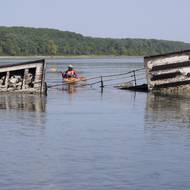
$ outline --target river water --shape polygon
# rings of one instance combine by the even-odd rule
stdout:
[[[120,90],[107,85],[102,92],[99,86],[87,86],[80,88],[67,88],[63,86],[49,89],[47,97],[42,97],[30,95],[0,95],[0,190],[83,190],[114,190],[118,189],[141,190],[158,190],[162,189],[173,190],[185,190],[190,189],[190,103],[189,99],[183,98],[163,96],[157,96],[150,93],[135,92]],[[72,63],[81,75],[89,77],[105,74],[112,74],[126,72],[132,69],[143,67],[143,60],[139,58],[123,58],[75,59],[62,59],[48,60],[48,70],[53,67],[59,70],[64,70],[68,64]],[[61,77],[59,73],[47,73],[47,79],[48,85],[56,84],[61,82]],[[0,63],[11,62],[18,62],[11,60],[1,60]]]

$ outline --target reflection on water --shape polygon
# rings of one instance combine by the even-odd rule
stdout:
[[[67,84],[69,85],[64,85],[62,86],[62,90],[63,92],[67,92],[69,94],[75,94],[77,91],[77,87],[73,84]]]
[[[27,111],[41,112],[45,112],[46,108],[46,97],[37,95],[19,94],[1,94],[0,97],[0,109],[7,109],[5,110],[15,109]]]
[[[149,184],[149,188],[145,189],[159,189],[184,190],[189,189],[190,185],[189,180],[190,173],[188,167],[190,163],[189,159],[190,153],[190,102],[188,98],[170,96],[154,94],[149,93],[147,96],[147,101],[144,115],[145,115],[144,119],[143,150],[143,164],[146,169],[146,172],[142,172],[144,176],[148,176],[146,180],[141,183]]]
[[[46,116],[45,118],[46,112],[46,97],[38,95],[26,94],[0,94],[0,113],[1,111],[0,118],[0,122],[2,126],[10,126],[8,127],[14,126],[16,131],[21,129],[19,127],[23,127],[27,130],[31,127],[44,127],[46,122]],[[22,129],[22,134],[23,132],[23,128]]]
[[[147,105],[146,109],[145,120],[149,123],[159,123],[159,125],[161,125],[165,124],[165,126],[173,124],[173,126],[190,126],[189,124],[190,120],[190,102],[188,98],[184,98],[166,95],[159,95],[150,93],[147,97]]]
[[[47,100],[47,110],[46,107],[46,98],[32,95],[0,95],[0,188],[4,190],[18,190],[25,189],[29,190],[38,189],[54,189],[59,190],[63,189],[70,190],[81,189],[90,190],[95,189],[112,190],[119,189],[123,190],[127,189],[134,190],[158,190],[162,189],[173,190],[185,190],[190,188],[190,172],[188,166],[190,163],[190,129],[189,125],[190,117],[190,103],[189,99],[164,96],[157,96],[152,94],[138,93],[127,91],[121,91],[114,88],[105,87],[102,97],[99,86],[95,87],[74,88],[77,86],[71,85],[65,85],[49,89]],[[111,64],[97,63],[91,64],[86,61],[77,65],[77,70],[83,71],[85,76],[89,77],[104,74],[102,71],[112,74],[130,70],[140,67],[143,64],[127,63],[116,63],[113,59]],[[49,85],[60,84],[62,81],[60,74],[47,73],[47,81]],[[61,59],[59,66],[61,71],[62,66]]]

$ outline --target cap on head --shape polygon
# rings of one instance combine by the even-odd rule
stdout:
[[[68,67],[69,68],[73,68],[73,65],[70,64]]]

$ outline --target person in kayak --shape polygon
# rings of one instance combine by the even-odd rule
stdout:
[[[75,70],[74,70],[72,65],[69,65],[67,70],[66,70],[64,74],[63,72],[63,78],[78,78],[78,76]]]

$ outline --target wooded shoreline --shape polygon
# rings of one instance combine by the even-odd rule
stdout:
[[[48,60],[55,59],[95,59],[112,58],[142,58],[143,60],[143,56],[127,56],[123,55],[119,56],[113,55],[99,55],[101,56],[95,55],[79,55],[77,56],[0,56],[0,59],[16,59],[20,60],[24,59],[23,60],[27,59],[31,60],[29,59],[44,59]]]
[[[84,36],[80,34],[72,32],[56,30],[56,29],[39,28],[19,27],[6,27],[0,26],[0,56],[50,56],[94,56],[92,55],[100,56],[108,55],[123,56],[145,56],[165,53],[190,49],[190,45],[189,43],[174,41],[151,39],[127,38],[122,38],[118,39],[112,38],[100,38]]]

